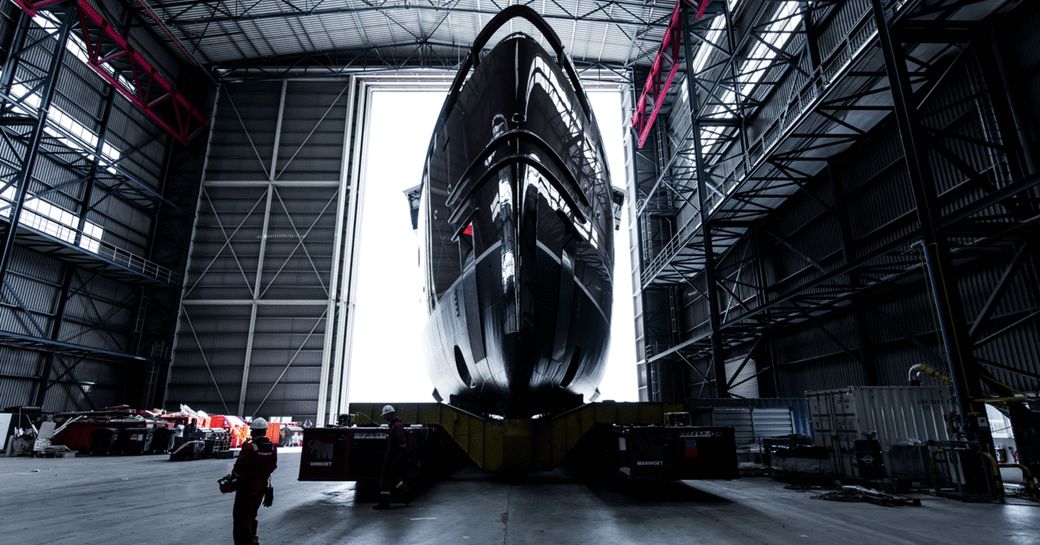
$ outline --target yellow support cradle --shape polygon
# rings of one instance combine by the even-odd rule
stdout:
[[[435,425],[443,428],[479,468],[493,472],[533,471],[548,470],[558,466],[590,429],[597,425],[663,425],[665,413],[684,411],[683,405],[675,403],[617,402],[599,402],[584,405],[552,417],[533,419],[514,419],[496,420],[476,415],[442,403],[391,403],[406,426],[412,424]],[[381,422],[380,412],[385,403],[351,403],[350,410],[359,425]]]

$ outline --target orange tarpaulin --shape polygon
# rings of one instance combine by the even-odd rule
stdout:
[[[211,427],[218,428],[222,428],[228,430],[230,435],[230,448],[237,448],[241,446],[245,439],[249,437],[249,428],[243,419],[236,416],[226,415],[214,415],[210,417]]]
[[[274,445],[278,445],[279,443],[281,428],[282,424],[278,423],[269,423],[268,426],[266,436],[271,440]]]

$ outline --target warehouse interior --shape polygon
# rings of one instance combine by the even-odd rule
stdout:
[[[6,0],[0,4],[0,448],[0,484],[0,520],[26,543],[230,543],[233,501],[213,484],[230,469],[259,418],[279,450],[275,505],[259,510],[263,543],[788,543],[796,541],[862,543],[1035,543],[1040,527],[1040,254],[1036,244],[1040,205],[1040,4],[1023,0],[125,0]],[[613,270],[634,311],[611,317],[635,331],[635,348],[621,372],[637,377],[631,403],[602,402],[519,423],[452,407],[451,399],[389,399],[404,422],[439,429],[463,465],[417,491],[408,505],[373,514],[360,479],[308,478],[309,433],[380,425],[379,404],[360,403],[351,384],[359,262],[367,178],[373,98],[382,92],[449,93],[472,59],[520,31],[551,51],[552,40],[534,20],[513,20],[487,37],[481,30],[514,4],[528,6],[557,36],[584,90],[620,93],[624,163],[609,181],[622,191],[629,270]],[[564,428],[673,426],[730,431],[733,472],[688,478],[587,481],[575,467],[603,464],[604,456]],[[400,222],[421,207],[417,193],[400,199]],[[687,440],[684,457],[707,456],[707,443]],[[426,366],[415,361],[414,374],[426,383]],[[74,517],[39,510],[44,501]]]

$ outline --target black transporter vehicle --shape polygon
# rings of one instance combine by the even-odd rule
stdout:
[[[482,469],[500,472],[537,471],[565,464],[587,474],[666,480],[735,477],[737,466],[732,428],[691,427],[681,405],[656,403],[593,403],[604,368],[610,329],[615,218],[624,196],[610,184],[598,127],[578,76],[553,29],[529,7],[517,5],[505,9],[483,28],[452,84],[430,141],[421,186],[409,192],[414,226],[421,234],[420,261],[430,316],[425,333],[428,367],[437,403],[394,405],[409,427],[411,459],[416,473],[431,479],[453,466],[449,459],[460,454]],[[362,424],[378,422],[381,404],[350,404],[359,427],[349,425],[305,430],[301,480],[350,480],[372,484],[380,478],[387,429]],[[551,47],[551,54],[525,33],[508,34],[482,57],[484,45],[516,17],[529,21]]]

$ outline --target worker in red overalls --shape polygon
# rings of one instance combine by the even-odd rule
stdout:
[[[252,420],[250,427],[251,438],[246,440],[237,459],[232,472],[238,478],[233,513],[233,529],[234,545],[258,545],[256,518],[259,508],[268,490],[271,475],[277,466],[277,449],[270,439],[266,438],[267,422],[262,417]]]
[[[380,497],[374,509],[389,509],[392,496],[395,492],[400,496],[407,496],[409,488],[405,482],[407,471],[407,436],[402,422],[392,405],[385,405],[381,412],[389,427],[389,431],[380,482]]]

